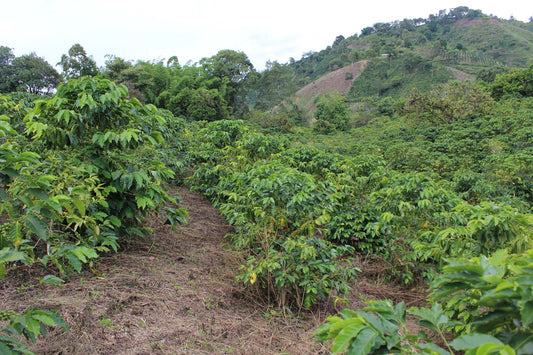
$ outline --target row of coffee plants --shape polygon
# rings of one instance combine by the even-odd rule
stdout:
[[[363,155],[351,158],[327,153],[315,148],[291,144],[283,137],[261,135],[248,128],[241,121],[219,121],[208,124],[200,130],[190,148],[190,160],[197,168],[189,181],[193,189],[203,192],[214,201],[228,221],[237,227],[237,232],[233,237],[234,244],[250,256],[239,278],[254,289],[263,291],[283,305],[292,304],[307,307],[329,294],[334,289],[341,293],[347,290],[347,282],[354,272],[348,264],[340,262],[341,256],[352,251],[379,255],[391,265],[387,273],[404,284],[431,277],[449,256],[471,257],[492,253],[499,249],[520,253],[531,247],[532,215],[510,205],[499,204],[482,197],[475,204],[465,200],[452,183],[431,172],[401,172],[391,169],[383,158],[373,155]]]
[[[168,202],[176,203],[176,199],[165,192],[164,183],[175,176],[175,172],[158,159],[160,148],[168,148],[163,138],[176,134],[168,130],[178,129],[179,121],[167,122],[154,106],[142,105],[137,99],[128,99],[127,88],[105,80],[85,77],[61,85],[53,97],[35,101],[30,108],[7,97],[1,97],[0,142],[0,217],[2,224],[0,231],[0,277],[4,277],[8,271],[27,265],[40,264],[51,274],[43,278],[44,282],[58,284],[73,271],[81,271],[83,264],[92,263],[102,252],[117,251],[119,244],[135,235],[143,235],[150,231],[141,224],[148,213],[164,214],[172,225],[184,222],[187,214],[183,208],[168,208]],[[54,311],[30,310],[22,315],[6,312],[3,317],[10,321],[4,332],[9,335],[23,335],[32,341],[49,326],[57,325],[66,326]],[[0,337],[1,353],[28,352],[14,337]],[[26,127],[24,133],[12,128]]]
[[[283,306],[289,306],[300,309],[310,307],[320,299],[327,298],[334,289],[342,293],[348,291],[348,281],[357,271],[347,262],[341,264],[341,258],[354,250],[351,246],[336,245],[322,238],[320,225],[325,224],[329,216],[327,212],[335,203],[336,197],[331,183],[317,181],[314,177],[272,158],[280,155],[288,147],[288,142],[276,137],[265,136],[249,130],[242,121],[216,121],[208,124],[198,132],[198,141],[191,145],[190,160],[198,167],[189,181],[193,189],[201,191],[211,198],[227,220],[236,227],[236,233],[232,235],[233,244],[246,255],[247,259],[238,278],[254,290]]]

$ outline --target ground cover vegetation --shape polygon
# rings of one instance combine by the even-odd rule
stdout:
[[[430,285],[429,307],[411,308],[387,300],[371,301],[364,310],[344,310],[316,331],[317,341],[332,341],[332,353],[377,354],[393,352],[440,354],[531,354],[533,346],[532,236],[533,230],[533,133],[531,84],[533,77],[531,23],[499,19],[462,7],[418,19],[376,24],[349,38],[338,36],[332,46],[287,64],[267,63],[267,70],[257,73],[244,53],[226,49],[197,63],[181,65],[175,56],[166,61],[132,62],[110,55],[100,70],[78,43],[61,58],[63,84],[35,54],[16,58],[8,47],[0,47],[0,93],[0,278],[19,269],[39,264],[43,269],[42,283],[60,285],[73,272],[93,267],[102,253],[117,252],[123,243],[150,233],[144,222],[148,214],[163,214],[172,226],[186,222],[187,212],[178,206],[179,197],[168,194],[166,183],[183,183],[208,197],[235,231],[227,237],[243,261],[235,280],[257,298],[296,315],[319,308],[321,304],[342,301],[360,270],[352,263],[355,255],[371,255],[381,261],[389,282],[412,286]],[[33,341],[50,326],[68,326],[54,310],[31,309],[19,315],[11,310],[2,311],[5,336],[0,337],[0,349],[6,353],[29,353],[17,336]],[[331,71],[363,59],[368,62],[359,77],[345,77],[353,82],[348,92],[328,91],[313,98],[312,105],[294,96],[296,89]],[[406,324],[406,313],[415,317],[438,338],[412,334]],[[24,76],[32,65],[44,74],[36,79]],[[498,34],[474,40],[488,25]]]

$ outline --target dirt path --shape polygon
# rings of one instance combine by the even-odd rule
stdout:
[[[37,354],[114,354],[321,354],[329,354],[327,345],[315,344],[311,338],[314,331],[321,325],[327,314],[306,313],[298,317],[282,316],[279,311],[253,299],[234,280],[241,262],[239,254],[226,247],[225,235],[232,230],[206,199],[182,187],[172,192],[181,197],[189,213],[188,222],[175,232],[155,216],[148,222],[154,230],[154,236],[142,241],[131,242],[118,253],[100,257],[92,270],[73,276],[61,289],[51,286],[31,286],[39,283],[35,275],[43,276],[40,272],[26,273],[8,277],[0,282],[0,309],[13,309],[20,312],[33,307],[58,310],[71,328],[68,333],[60,329],[52,329],[46,338],[29,347]],[[423,302],[423,294],[376,282],[383,277],[379,264],[360,259],[359,266],[362,271],[354,282],[351,294],[347,296],[350,308],[356,309],[362,306],[363,300],[393,298],[396,302],[402,300],[409,306]]]
[[[50,286],[27,287],[36,280],[19,281],[12,279],[3,280],[0,290],[1,308],[13,308],[20,311],[33,307],[57,310],[69,324],[70,333],[55,329],[30,349],[39,354],[281,354],[311,354],[328,353],[322,345],[313,343],[310,337],[321,321],[310,316],[304,320],[278,316],[263,305],[246,298],[239,285],[234,284],[234,277],[238,273],[239,255],[224,246],[227,241],[224,237],[231,229],[207,200],[185,188],[179,188],[176,192],[182,197],[184,205],[189,212],[188,224],[179,227],[176,233],[156,219],[150,221],[155,235],[146,242],[136,242],[125,246],[122,252],[98,259],[93,271],[75,275],[60,289]]]

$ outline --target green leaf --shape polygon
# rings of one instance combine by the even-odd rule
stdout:
[[[45,314],[34,314],[33,313],[32,318],[37,320],[42,323],[49,326],[55,326],[57,325],[53,319],[49,316]]]
[[[41,331],[41,326],[39,322],[31,317],[32,318],[26,317],[26,327],[27,329],[30,333],[30,340],[32,340],[32,342],[35,342],[35,339],[40,335]]]
[[[5,200],[9,199],[8,198],[8,197],[3,187],[4,186],[0,186],[0,199]]]
[[[97,258],[98,256],[94,249],[90,249],[84,246],[79,246],[71,250],[71,252],[78,257],[78,259],[84,263],[88,262],[87,261],[87,257],[90,258]]]
[[[442,355],[450,355],[450,353],[433,343],[420,343],[422,344],[417,344],[417,349],[426,350],[431,350],[427,352],[423,352],[426,354],[437,355],[435,354]]]
[[[24,261],[24,262],[28,261],[28,255],[25,253],[14,249],[9,247],[6,247],[0,250],[0,262],[2,263],[6,263],[20,261]]]
[[[43,190],[39,188],[28,188],[26,191],[31,195],[37,198],[37,199],[48,200],[49,198],[49,196],[46,191]]]
[[[22,231],[22,227],[19,221],[14,221],[16,222],[12,223],[7,233],[8,238],[15,248],[18,248],[22,243],[23,234]]]
[[[68,258],[69,263],[78,273],[81,272],[82,266],[82,264],[78,257],[74,254],[70,252],[66,254],[67,260]]]
[[[41,283],[45,284],[49,284],[57,286],[61,286],[65,281],[58,277],[54,275],[47,275],[45,276],[44,276],[41,282]]]
[[[435,331],[439,331],[441,325],[448,323],[448,318],[444,315],[442,311],[442,306],[438,303],[434,303],[431,309],[425,308],[419,308],[413,307],[409,309],[409,313],[416,316],[421,319],[416,323]]]
[[[10,344],[14,342],[11,340],[16,340],[15,338],[4,336],[0,336],[0,352],[1,354],[10,355],[16,355],[18,354],[14,351],[7,345],[5,344]]]
[[[73,204],[75,205],[79,212],[80,212],[81,216],[85,216],[86,214],[86,208],[84,202],[79,199],[75,197],[73,197],[72,200]]]
[[[346,354],[360,355],[358,354],[364,355],[369,354],[375,345],[375,341],[378,335],[372,328],[366,327],[359,332],[348,348]]]
[[[466,350],[478,347],[487,343],[491,343],[499,345],[503,345],[503,343],[498,339],[490,335],[484,334],[467,334],[459,337],[453,340],[450,344],[454,349],[459,350]]]
[[[520,311],[521,316],[523,325],[524,328],[528,328],[533,322],[533,301],[529,300],[531,301],[524,302]]]
[[[40,239],[45,240],[47,239],[47,227],[45,223],[40,220],[37,216],[33,214],[30,214],[25,217],[25,224],[27,228],[40,238]]]
[[[517,350],[519,355],[533,354],[533,334],[530,332],[513,332],[512,335],[506,342],[507,343]]]
[[[339,354],[343,352],[348,346],[353,338],[357,336],[362,329],[366,328],[366,326],[360,322],[351,322],[342,329],[335,338],[333,342],[332,351],[333,354]]]
[[[109,216],[108,218],[111,223],[116,227],[120,227],[122,223],[120,219],[115,216]]]

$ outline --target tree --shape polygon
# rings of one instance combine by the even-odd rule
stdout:
[[[319,97],[316,104],[316,108],[315,117],[318,123],[328,122],[339,130],[347,130],[349,119],[349,107],[344,96],[338,92],[329,92]]]
[[[18,57],[13,60],[14,74],[14,81],[16,84],[16,91],[26,91],[33,94],[40,94],[42,93],[49,94],[60,84],[60,75],[48,62],[34,53]]]
[[[60,76],[56,70],[47,62],[43,58],[39,57],[34,53],[17,57],[12,52],[11,48],[0,46],[0,92],[9,93],[9,92],[22,91],[34,94],[39,94],[43,93],[48,94],[56,88],[60,81]]]
[[[374,27],[366,27],[361,30],[361,36],[369,35],[375,32],[375,31]]]
[[[476,76],[476,79],[484,81],[488,83],[493,83],[497,75],[507,73],[509,69],[502,65],[496,65],[491,67],[481,69]]]
[[[231,50],[222,50],[209,60],[205,62],[213,64],[213,74],[220,78],[228,78],[232,86],[235,86],[247,79],[254,69],[252,64],[246,54],[242,52]]]
[[[531,65],[527,68],[515,69],[506,74],[496,76],[492,89],[492,96],[499,99],[505,96],[525,97],[529,97],[533,96],[533,65]]]
[[[0,93],[6,93],[10,92],[15,91],[15,84],[13,81],[13,68],[12,63],[15,58],[11,48],[3,46],[0,46]]]
[[[98,69],[96,63],[92,57],[87,55],[87,54],[83,47],[79,44],[75,44],[69,49],[68,54],[62,54],[61,61],[57,64],[61,66],[63,71],[64,78],[70,79],[79,78],[85,76],[94,76],[98,74]]]
[[[131,61],[127,61],[122,58],[107,54],[105,57],[106,58],[105,65],[105,69],[102,74],[115,82],[119,79],[121,72],[132,67]]]
[[[169,99],[168,109],[170,109],[175,115],[184,116],[190,119],[212,121],[224,119],[228,119],[228,112],[229,108],[217,89],[213,89],[209,90],[205,88],[192,89],[188,87],[183,89],[175,96]]]
[[[107,203],[99,207],[99,211],[110,217],[116,216],[116,227],[122,225],[121,235],[127,236],[134,232],[128,228],[136,226],[144,217],[149,210],[166,211],[169,222],[173,225],[183,221],[186,213],[183,209],[169,209],[164,205],[168,202],[176,202],[162,188],[164,182],[174,176],[174,172],[157,159],[157,150],[165,140],[161,132],[165,129],[166,121],[153,105],[143,105],[136,99],[128,99],[127,88],[123,85],[118,86],[107,79],[84,77],[61,85],[54,96],[49,101],[40,101],[26,117],[27,123],[26,133],[32,135],[35,140],[64,154],[73,154],[71,164],[78,164],[83,166],[94,175],[105,192]]]
[[[345,40],[345,37],[341,35],[340,35],[336,37],[334,42],[332,46],[334,47],[338,45],[343,41]]]
[[[450,124],[459,121],[470,120],[476,117],[486,115],[490,113],[494,105],[494,101],[487,90],[467,82],[463,83],[457,82],[449,82],[451,83],[440,84],[433,90],[423,93],[414,88],[404,107],[404,113],[438,124]]]
[[[294,93],[296,89],[294,82],[294,71],[289,65],[281,64],[276,61],[272,62],[268,61],[266,64],[266,70],[254,79],[255,94],[258,96],[253,100],[257,109],[267,109],[271,110],[271,114],[275,106]]]
[[[237,99],[239,89],[242,87],[248,78],[255,70],[247,55],[243,52],[231,50],[220,50],[215,56],[201,61],[202,66],[206,69],[208,73],[223,80],[223,82],[227,82],[228,88],[224,97],[230,107],[234,107]]]

